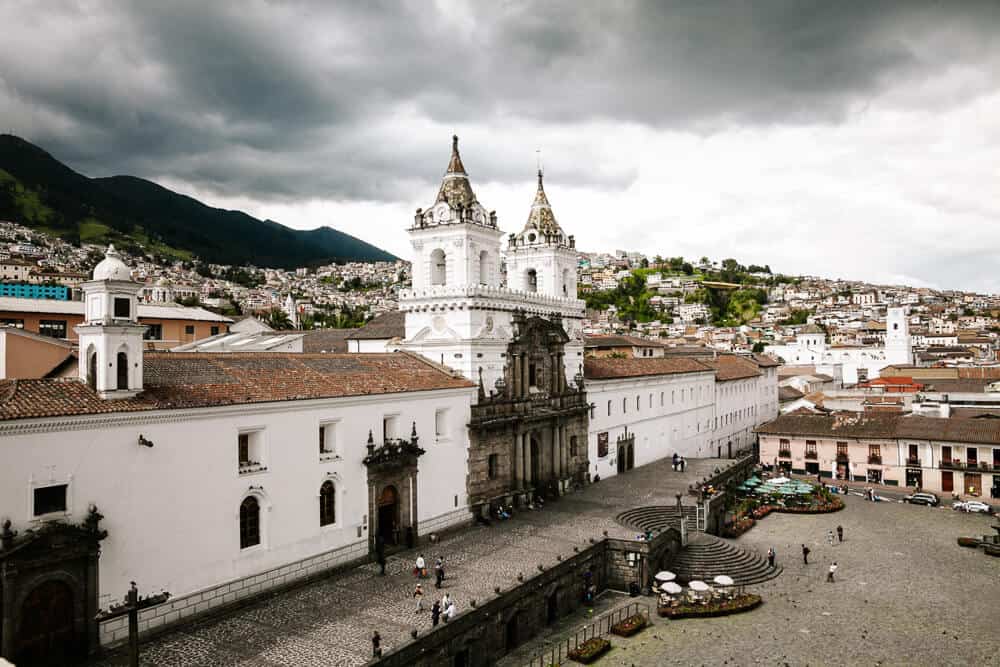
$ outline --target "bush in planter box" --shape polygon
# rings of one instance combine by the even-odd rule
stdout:
[[[980,542],[978,539],[970,537],[960,537],[956,539],[959,546],[968,547],[972,547],[974,548],[979,546]]]
[[[570,659],[583,664],[588,664],[595,661],[611,648],[611,643],[607,640],[599,637],[595,637],[587,640],[575,648],[569,651],[567,655]]]
[[[647,621],[645,617],[641,614],[636,614],[620,621],[611,627],[611,632],[616,635],[624,637],[628,637],[637,633],[646,627]]]

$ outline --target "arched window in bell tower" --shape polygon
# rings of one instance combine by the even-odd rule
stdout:
[[[479,259],[479,283],[486,286],[489,282],[489,254],[486,250],[480,252]]]
[[[116,356],[116,389],[121,390],[126,390],[129,388],[128,383],[128,356],[126,352],[118,352]]]
[[[527,270],[526,290],[529,292],[537,292],[538,282],[537,271],[533,268]]]
[[[431,260],[431,285],[446,285],[446,257],[445,252],[439,248],[432,251],[430,258]]]
[[[92,390],[96,390],[97,370],[97,353],[93,346],[88,349],[87,356],[87,363],[86,380],[87,384]]]

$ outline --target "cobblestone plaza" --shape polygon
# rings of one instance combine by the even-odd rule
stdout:
[[[415,613],[412,595],[415,582],[411,572],[417,552],[422,552],[430,565],[439,554],[445,557],[447,578],[440,594],[447,592],[455,600],[459,613],[469,608],[471,599],[485,600],[497,585],[509,588],[520,572],[529,577],[539,563],[548,567],[557,563],[557,556],[570,556],[574,546],[585,547],[589,538],[600,538],[606,530],[611,537],[636,537],[634,532],[613,521],[623,507],[677,503],[675,495],[728,461],[716,459],[691,460],[685,473],[672,472],[669,460],[598,482],[535,511],[517,512],[512,520],[468,528],[445,538],[439,543],[389,557],[386,577],[379,576],[377,565],[367,565],[267,598],[242,609],[171,632],[141,646],[143,664],[168,665],[359,665],[371,659],[371,632],[380,631],[384,652],[408,638],[412,629],[425,630],[431,626],[430,612]],[[438,594],[432,578],[423,581],[425,609],[429,609]],[[115,654],[93,664],[105,666],[128,664],[125,655]],[[684,495],[684,502],[693,502],[693,497]]]
[[[656,618],[656,626],[629,640],[614,638],[616,648],[601,663],[646,665],[783,664],[995,664],[1000,646],[996,632],[1000,561],[956,545],[956,536],[990,534],[990,517],[894,503],[873,503],[849,496],[846,509],[835,514],[803,516],[771,514],[737,542],[761,553],[774,546],[784,574],[752,589],[764,596],[765,605],[752,613],[720,618],[669,622]],[[358,665],[370,659],[370,634],[377,628],[388,651],[412,630],[430,628],[430,612],[414,612],[412,564],[416,551],[390,557],[386,577],[379,577],[375,565],[362,566],[266,599],[239,610],[171,632],[141,647],[144,665]],[[675,493],[718,466],[719,460],[692,461],[687,474],[674,473],[664,461],[588,487],[540,510],[519,513],[510,521],[467,529],[421,551],[430,562],[439,554],[445,557],[448,576],[444,586],[462,612],[472,599],[485,599],[496,585],[508,586],[520,571],[528,575],[538,563],[548,565],[607,530],[611,536],[634,536],[612,519],[624,507],[675,503]],[[825,536],[838,525],[844,526],[845,542],[829,547]],[[520,658],[545,647],[542,637],[517,651]],[[836,584],[825,583],[826,568],[834,559],[839,565]],[[424,581],[426,609],[438,594],[431,579]],[[126,657],[115,654],[94,664],[123,666]],[[559,624],[571,631],[586,623],[583,617]],[[801,546],[804,542],[811,550],[809,566],[802,565]]]
[[[850,496],[843,511],[827,515],[770,514],[736,542],[763,553],[772,546],[784,571],[779,577],[751,589],[764,597],[765,604],[753,612],[719,618],[672,621],[654,617],[654,626],[630,639],[612,638],[614,649],[596,664],[653,666],[668,665],[995,665],[1000,661],[1000,647],[998,597],[1000,593],[1000,560],[957,545],[955,537],[992,534],[990,517],[891,502],[874,503]],[[500,663],[503,667],[519,667],[553,643],[575,632],[592,620],[578,613],[574,621],[564,621],[556,632],[537,639]],[[845,541],[829,547],[826,531],[844,526]],[[824,582],[828,566],[835,560],[838,564],[835,584]],[[801,546],[804,542],[811,550],[808,567],[802,563]],[[627,598],[612,599],[605,609],[629,602]]]

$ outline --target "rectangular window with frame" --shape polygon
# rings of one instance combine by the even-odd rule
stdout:
[[[210,334],[211,336],[215,336],[219,334],[220,330],[219,326],[211,326],[210,329]]]
[[[447,419],[448,411],[445,409],[439,409],[435,411],[435,435],[437,439],[444,439],[448,436]]]
[[[318,434],[319,438],[319,455],[328,457],[337,454],[337,426],[336,422],[328,422],[319,424]]]
[[[59,484],[42,487],[38,487],[33,490],[33,513],[35,517],[43,516],[55,513],[65,513],[68,507],[67,500],[68,484]]]
[[[67,334],[67,322],[64,320],[39,320],[39,334],[45,336],[57,338],[66,338]]]
[[[249,430],[238,434],[237,442],[238,460],[238,470],[240,474],[265,471],[266,465],[264,453],[264,435],[262,430]]]
[[[114,317],[120,319],[131,319],[131,299],[126,297],[115,297],[113,303]]]
[[[597,454],[599,458],[604,458],[608,456],[609,450],[609,432],[601,432],[597,434]]]
[[[194,325],[185,325],[185,334],[188,335],[194,335],[195,331],[195,329]]]
[[[490,454],[488,457],[488,475],[489,479],[497,479],[499,472],[499,458],[497,454]]]
[[[162,340],[162,324],[148,324],[146,330],[143,335],[143,340]]]
[[[397,416],[385,416],[383,419],[383,442],[393,439],[397,437]]]
[[[15,318],[0,318],[0,327],[7,327],[20,329],[24,329],[24,320]]]

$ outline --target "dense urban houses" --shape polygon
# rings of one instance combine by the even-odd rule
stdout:
[[[167,591],[171,601],[142,610],[141,629],[151,631],[331,569],[365,561],[382,550],[421,542],[505,505],[528,503],[540,495],[555,498],[576,486],[672,455],[730,457],[753,446],[753,427],[777,415],[777,363],[766,357],[717,354],[584,358],[583,302],[575,298],[575,241],[557,224],[540,176],[524,229],[508,237],[507,287],[500,280],[501,237],[496,215],[478,203],[454,141],[447,172],[434,205],[418,212],[409,233],[414,249],[413,288],[400,294],[400,313],[385,314],[354,335],[329,337],[308,332],[273,332],[252,319],[171,352],[150,349],[148,336],[150,305],[143,303],[143,286],[112,248],[81,287],[85,296],[73,327],[53,357],[64,376],[0,381],[0,490],[1,656],[58,661],[57,651],[83,654],[126,639],[125,620],[97,615],[121,600],[133,580],[147,592]],[[38,635],[38,609],[60,623]]]
[[[1000,421],[993,418],[928,417],[879,413],[856,413],[831,415],[784,415],[758,428],[761,461],[797,473],[806,473],[843,481],[915,487],[938,493],[977,497],[1000,498]]]

